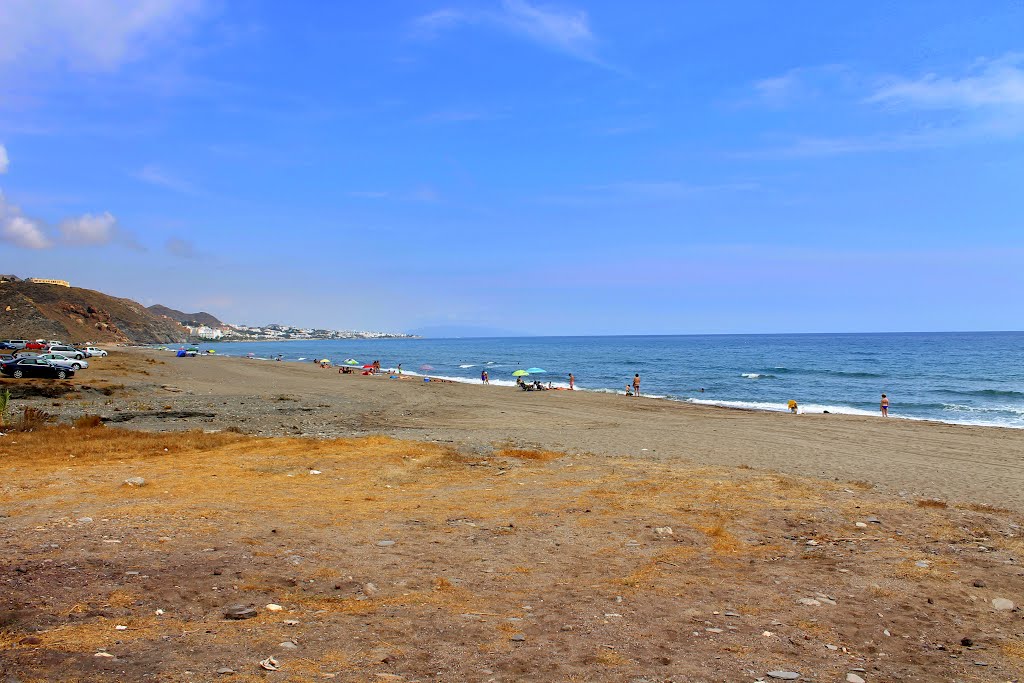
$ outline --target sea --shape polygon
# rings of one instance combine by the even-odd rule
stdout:
[[[354,359],[360,366],[378,359],[385,369],[402,365],[403,374],[428,376],[479,384],[481,371],[487,370],[492,385],[514,385],[513,371],[535,369],[526,379],[567,388],[569,372],[574,374],[578,390],[623,394],[637,372],[641,377],[642,396],[683,402],[766,411],[786,411],[789,399],[797,401],[800,413],[831,413],[878,416],[881,393],[889,396],[891,418],[929,420],[963,424],[1024,428],[1024,332],[963,333],[789,334],[652,336],[599,336],[431,339],[369,339],[268,342],[220,342],[202,345],[220,355],[251,357],[255,361],[309,362],[327,357],[335,365]]]

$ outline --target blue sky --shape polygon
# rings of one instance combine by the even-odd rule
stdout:
[[[231,322],[282,322],[338,328],[408,330],[428,327],[571,334],[1019,329],[1024,283],[1024,5],[1018,2],[782,3],[460,2],[303,3],[300,11],[278,2],[7,0],[0,10],[0,272],[69,279],[76,285],[187,310],[208,310]]]

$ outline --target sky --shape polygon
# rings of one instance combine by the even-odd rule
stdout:
[[[1016,0],[865,3],[432,1],[412,0],[372,3],[174,0],[6,0],[0,4],[0,272],[70,280],[71,284],[188,311],[208,310],[227,322],[462,334],[646,334],[964,330],[1020,330],[1024,283],[1024,5]]]

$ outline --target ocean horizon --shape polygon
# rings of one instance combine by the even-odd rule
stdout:
[[[788,400],[797,400],[800,412],[878,415],[882,392],[890,398],[892,419],[918,419],[960,424],[1024,428],[1024,331],[985,332],[920,332],[655,335],[516,337],[476,337],[218,342],[207,345],[219,354],[302,363],[327,357],[335,366],[352,357],[362,365],[378,359],[386,369],[402,365],[403,374],[427,375],[459,382],[480,383],[480,371],[487,370],[492,385],[513,386],[515,369],[540,368],[547,372],[530,374],[529,379],[566,388],[570,371],[575,376],[577,389],[622,394],[635,373],[641,374],[643,396],[707,405],[767,411],[786,411]]]

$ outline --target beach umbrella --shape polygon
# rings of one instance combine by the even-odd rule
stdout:
[[[342,362],[346,365],[353,366],[359,365],[357,360],[351,358],[344,361]]]
[[[372,369],[374,366],[371,364],[366,364],[361,367],[364,369]]]
[[[532,368],[528,368],[526,372],[530,374],[539,374],[546,373],[547,371],[543,369],[535,367],[530,367]]]
[[[420,370],[425,371],[432,371],[436,369],[432,366],[428,364],[424,364],[419,367]]]
[[[513,371],[512,376],[517,377],[526,376],[530,374],[528,371],[520,369],[520,370]]]

